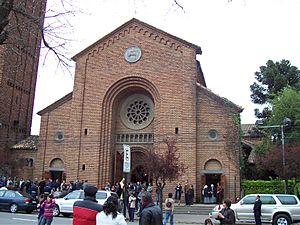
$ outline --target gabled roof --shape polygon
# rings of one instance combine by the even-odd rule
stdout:
[[[241,129],[243,133],[244,136],[250,136],[250,132],[254,129],[252,128],[258,127],[254,124],[241,124]]]
[[[132,24],[138,24],[142,26],[152,30],[163,35],[168,36],[173,39],[191,48],[195,49],[196,54],[202,54],[202,52],[201,47],[186,41],[182,39],[172,35],[155,27],[141,21],[135,18],[133,18],[108,34],[103,37],[91,45],[80,52],[71,58],[75,61],[82,55],[86,53],[95,47],[95,46],[109,38],[110,37],[120,33],[119,32],[125,28],[130,26]]]
[[[214,93],[209,89],[202,85],[197,85],[197,87],[203,90],[205,94],[209,96],[218,102],[223,105],[228,106],[232,108],[238,112],[240,113],[244,110],[243,109],[242,107],[237,105],[226,98],[220,96]]]
[[[45,113],[49,112],[64,104],[66,102],[72,99],[72,96],[73,92],[70,92],[70,93],[66,95],[52,104],[42,110],[36,113],[41,116]]]
[[[32,135],[28,137],[27,138],[20,141],[16,144],[11,147],[11,150],[38,150],[38,149],[37,145],[38,147],[39,136],[37,135]]]

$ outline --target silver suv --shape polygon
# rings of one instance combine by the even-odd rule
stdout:
[[[275,225],[289,225],[295,222],[300,221],[300,202],[296,195],[278,194],[259,194],[262,202],[262,212],[261,219],[263,223],[271,223]],[[247,195],[241,199],[238,203],[230,205],[233,210],[234,210],[237,222],[255,222],[253,208],[257,194],[250,194],[252,195]],[[217,205],[210,214],[210,217],[215,217],[220,209]]]

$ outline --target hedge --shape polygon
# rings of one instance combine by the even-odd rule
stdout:
[[[270,193],[277,194],[284,193],[284,181],[279,179],[276,179],[267,181],[263,180],[242,180],[242,191],[244,195],[251,194],[258,194],[256,193],[262,194],[266,193],[267,194],[272,194]],[[287,194],[294,194],[299,196],[300,192],[300,182],[297,183],[297,181],[293,179],[294,180],[288,180],[287,190]]]

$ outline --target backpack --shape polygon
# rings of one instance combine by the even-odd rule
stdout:
[[[172,203],[168,201],[166,204],[166,207],[171,208],[172,207]]]

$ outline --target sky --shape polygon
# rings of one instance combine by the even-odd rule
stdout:
[[[241,115],[241,124],[255,123],[254,109],[260,107],[251,103],[250,94],[250,86],[255,80],[254,72],[259,71],[259,67],[266,64],[267,60],[279,61],[283,59],[290,60],[291,64],[300,68],[300,31],[299,27],[300,15],[300,0],[294,0],[177,0],[184,10],[175,5],[173,0],[88,0],[82,1],[78,0],[74,5],[84,11],[70,20],[73,25],[72,40],[68,49],[69,57],[73,56],[123,24],[133,18],[140,20],[171,34],[201,47],[203,54],[197,57],[201,64],[207,86],[214,93],[231,101],[244,109]],[[31,134],[39,135],[40,117],[36,113],[58,100],[73,90],[74,68],[70,74],[57,69],[57,62],[49,56],[44,60],[40,60],[39,70],[36,89]],[[48,8],[52,7],[55,2],[60,0],[48,1]]]

